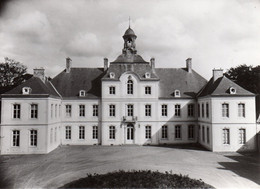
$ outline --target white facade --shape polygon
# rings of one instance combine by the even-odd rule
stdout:
[[[63,71],[50,82],[44,80],[44,71],[40,68],[33,78],[2,96],[1,101],[0,150],[0,154],[42,154],[50,152],[60,145],[148,145],[198,143],[211,151],[243,151],[256,149],[256,136],[257,132],[255,112],[255,96],[224,77],[220,69],[213,73],[213,78],[208,82],[191,69],[191,58],[187,59],[186,69],[156,69],[152,58],[150,63],[144,61],[140,56],[136,54],[135,45],[136,36],[133,31],[129,28],[123,37],[125,41],[123,52],[116,60],[109,65],[106,58],[104,64],[104,69],[76,68],[71,68],[71,59],[67,58],[65,71]]]

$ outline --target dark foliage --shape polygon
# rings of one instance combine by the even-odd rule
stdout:
[[[239,66],[238,66],[235,68],[230,68],[224,75],[245,89],[256,94],[260,94],[260,66],[252,67],[254,66],[248,66],[244,64]]]
[[[27,67],[20,63],[12,59],[10,59],[6,57],[5,60],[5,62],[1,63],[0,64],[0,94],[1,94],[19,85],[23,82],[27,80],[32,77],[32,75],[26,73]]]
[[[111,172],[103,175],[95,174],[88,174],[87,177],[77,180],[67,184],[60,188],[213,188],[213,187],[205,183],[201,180],[191,179],[185,175],[181,175],[173,174],[170,172],[161,173],[157,171],[155,172],[148,170],[131,171],[127,172],[121,170],[116,172]]]

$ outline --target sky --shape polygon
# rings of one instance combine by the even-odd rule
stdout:
[[[129,25],[129,15],[131,27],[137,36],[136,43],[137,52],[148,62],[154,56],[156,68],[177,68],[186,67],[186,58],[192,58],[192,66],[195,71],[207,79],[212,76],[212,69],[221,68],[225,71],[230,68],[245,64],[255,66],[260,65],[260,0],[130,0],[50,0],[6,0],[1,4],[0,15],[0,62],[4,62],[4,57],[14,59],[26,65],[29,73],[33,73],[33,69],[43,67],[47,76],[53,77],[61,72],[65,67],[66,56],[72,58],[72,67],[103,67],[103,60],[106,56],[111,63],[121,54],[123,46],[123,35]]]

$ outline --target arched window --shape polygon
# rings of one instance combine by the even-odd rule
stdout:
[[[127,94],[133,94],[133,81],[132,80],[128,80],[127,83]]]

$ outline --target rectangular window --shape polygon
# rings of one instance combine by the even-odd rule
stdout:
[[[13,118],[15,118],[20,119],[21,115],[21,105],[19,104],[14,104],[13,107]]]
[[[129,104],[128,106],[127,104],[127,116],[133,116],[134,112],[133,113],[134,109],[133,111],[133,105]]]
[[[65,139],[71,139],[71,126],[66,126],[65,129]]]
[[[167,105],[163,105],[161,106],[162,110],[161,108],[162,112],[162,116],[167,116]]]
[[[223,103],[222,106],[222,117],[229,117],[229,104],[225,103]]]
[[[83,126],[79,126],[79,139],[85,139],[85,127]]]
[[[115,94],[116,93],[115,88],[114,86],[110,86],[109,89],[109,94]]]
[[[205,142],[205,129],[203,125],[202,128],[202,141]]]
[[[206,103],[206,116],[208,119],[209,115],[209,105],[210,104]]]
[[[181,105],[175,105],[175,116],[180,117],[181,115]]]
[[[85,117],[85,105],[79,105],[79,116],[81,117]]]
[[[73,106],[69,105],[64,106],[66,107],[66,117],[71,117],[72,113],[72,107]]]
[[[93,126],[93,133],[92,136],[93,134],[93,139],[98,139],[98,126]]]
[[[175,128],[175,139],[181,139],[181,126],[180,125],[176,125]]]
[[[150,86],[146,86],[145,89],[145,94],[149,94],[150,96],[151,92],[151,87]]]
[[[57,128],[55,126],[54,139],[55,143],[57,140]]]
[[[162,125],[162,139],[167,139],[168,137],[168,126],[164,125],[163,127]]]
[[[151,126],[145,126],[145,138],[147,139],[151,139]]]
[[[35,146],[36,148],[37,144],[37,130],[30,130],[30,146]]]
[[[204,117],[204,103],[202,103],[202,117]]]
[[[188,117],[193,117],[194,115],[194,104],[189,104],[188,107]]]
[[[115,116],[115,105],[109,105],[109,116]]]
[[[244,129],[239,129],[239,144],[245,144],[246,142],[246,130]]]
[[[207,143],[210,143],[210,138],[209,127],[207,127]]]
[[[55,104],[55,119],[57,116],[57,104]]]
[[[194,125],[189,125],[188,128],[188,138],[190,139],[194,139]]]
[[[110,126],[109,129],[109,139],[115,139],[115,126]]]
[[[53,118],[53,104],[51,104],[51,118]]]
[[[59,105],[59,117],[61,117],[61,105]]]
[[[230,134],[229,129],[223,129],[223,144],[230,144]]]
[[[51,128],[50,133],[50,143],[54,142],[53,141],[53,128]]]
[[[239,103],[238,106],[238,117],[245,117],[245,104],[243,103]]]
[[[93,116],[98,116],[98,105],[93,105]]]
[[[15,147],[19,147],[20,145],[20,131],[18,130],[13,130],[13,146]]]
[[[128,80],[127,83],[127,94],[133,94],[133,81],[132,80]]]
[[[38,118],[38,105],[36,104],[31,104],[31,118]]]
[[[198,104],[198,117],[200,117],[200,104]]]
[[[145,105],[145,116],[151,116],[151,105]]]

